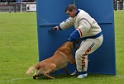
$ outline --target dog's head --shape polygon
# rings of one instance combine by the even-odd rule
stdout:
[[[72,41],[67,41],[68,45],[70,46],[72,50],[74,49],[78,49],[80,47],[78,45],[79,41],[71,42]]]

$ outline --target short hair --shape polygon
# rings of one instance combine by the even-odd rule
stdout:
[[[67,11],[67,10],[71,12],[73,9],[76,10],[77,10],[77,8],[74,4],[70,4],[66,7],[65,12]]]

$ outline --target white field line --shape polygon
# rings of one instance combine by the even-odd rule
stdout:
[[[0,84],[2,82],[11,82],[21,80],[26,80],[31,78],[14,78],[14,79],[2,80],[0,80]],[[115,77],[122,79],[124,79],[124,75],[116,75]]]
[[[25,80],[30,78],[14,78],[14,79],[2,80],[0,80],[0,84],[2,82],[11,82],[21,80]]]
[[[116,75],[116,77],[123,79],[124,79],[124,75]]]

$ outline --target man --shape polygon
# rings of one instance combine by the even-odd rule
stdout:
[[[92,53],[101,46],[102,42],[103,42],[103,38],[102,31],[100,27],[96,21],[86,12],[84,10],[78,9],[77,8],[75,5],[71,4],[67,6],[65,11],[66,13],[69,17],[69,18],[62,22],[61,22],[59,26],[56,26],[52,29],[57,30],[66,30],[64,29],[71,27],[69,26],[74,26],[75,28],[75,29],[70,35],[68,39],[69,41],[74,42],[80,39],[82,39],[82,41],[79,48],[76,52],[75,56],[76,64],[76,69],[71,75],[79,74],[78,75],[77,79],[78,78],[83,78],[87,77],[88,73],[87,75],[88,63],[88,55]]]
[[[7,0],[9,7],[9,13],[11,13],[11,8],[10,3],[11,5],[11,0]]]

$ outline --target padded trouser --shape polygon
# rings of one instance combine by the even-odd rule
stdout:
[[[88,67],[88,55],[92,53],[101,46],[101,45],[103,41],[103,37],[101,34],[101,36],[95,39],[87,39],[81,42],[79,49],[76,51],[75,60],[76,58],[76,67],[79,72],[82,72],[87,71]]]

